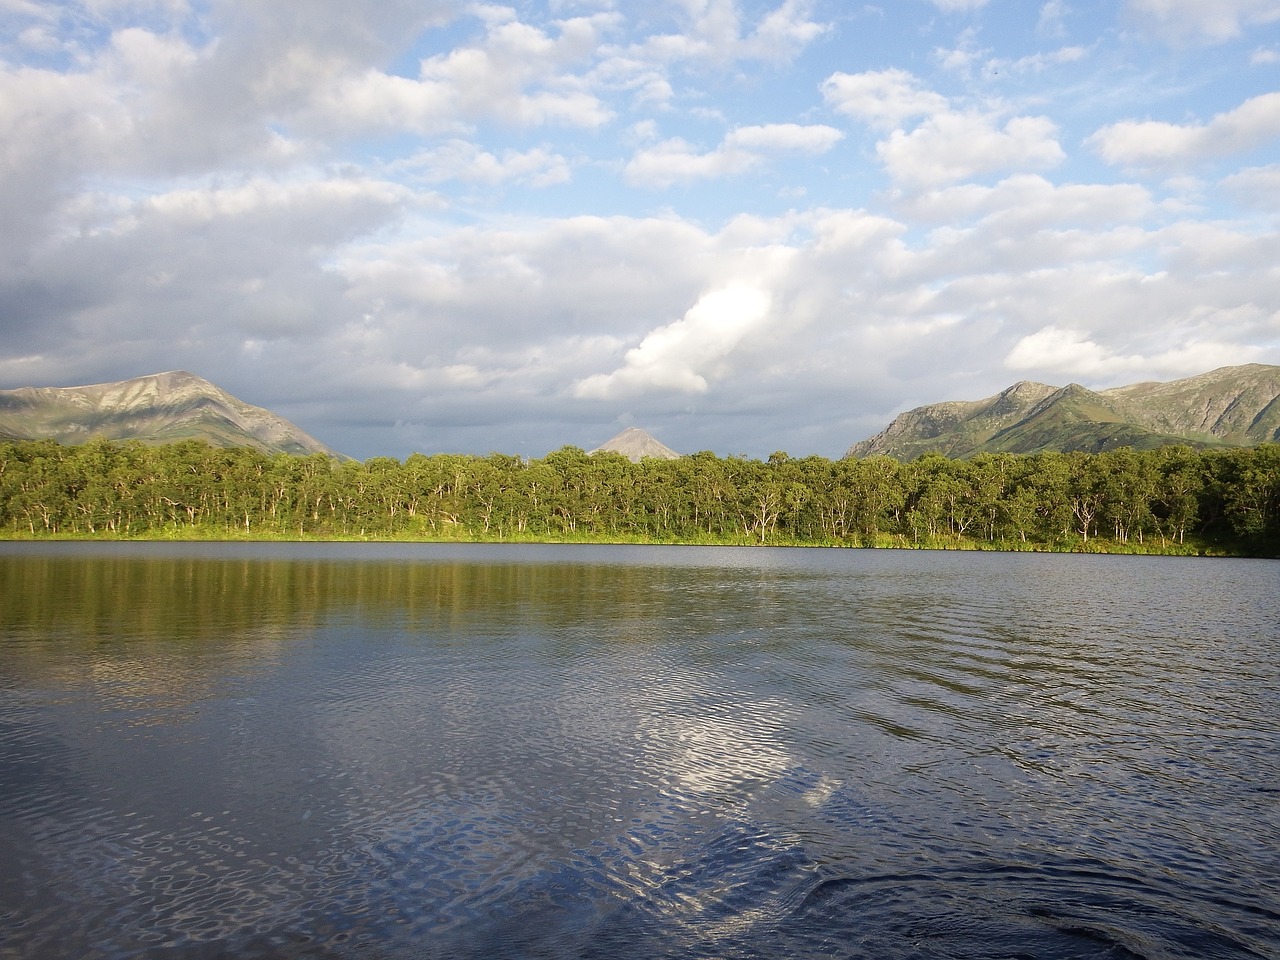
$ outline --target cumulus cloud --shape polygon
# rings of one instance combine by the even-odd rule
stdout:
[[[776,123],[740,127],[728,132],[723,143],[729,147],[753,150],[795,151],[812,154],[824,153],[843,137],[842,133],[834,128],[824,125],[803,125],[792,123]]]
[[[559,23],[559,35],[554,37],[547,31],[515,21],[494,26],[482,47],[460,49],[422,61],[420,77],[426,85],[445,83],[466,112],[475,115],[494,115],[512,122],[527,124],[554,122],[593,127],[607,121],[613,113],[564,71],[572,63],[585,61],[594,53],[614,19],[610,14]]]
[[[1109,369],[1123,368],[1129,365],[1126,359],[1112,356],[1097,343],[1079,332],[1048,326],[1018,340],[1005,358],[1005,366],[1014,371],[1039,370],[1088,377],[1098,377]]]
[[[1084,226],[1097,227],[1116,223],[1139,222],[1153,211],[1155,202],[1149,189],[1137,184],[1055,184],[1039,174],[1017,174],[990,186],[973,183],[947,186],[904,198],[900,206],[914,221],[957,224],[976,219],[989,219],[1021,228],[1054,226],[1064,228]]]
[[[892,68],[887,70],[866,72],[857,74],[834,73],[824,81],[821,88],[824,98],[833,109],[874,126],[892,129],[912,118],[945,112],[949,107],[949,100],[924,86],[914,75],[904,70]]]
[[[1280,163],[1259,167],[1247,168],[1227,177],[1223,181],[1223,186],[1244,205],[1280,211]]]
[[[282,182],[260,179],[236,186],[177,189],[138,199],[117,195],[83,196],[62,212],[66,223],[76,229],[27,253],[19,273],[0,276],[0,312],[15,325],[5,331],[6,354],[48,356],[48,364],[60,370],[44,382],[91,382],[110,378],[92,371],[119,366],[141,372],[182,366],[214,373],[237,369],[244,357],[263,356],[265,365],[278,361],[277,348],[286,343],[324,339],[343,314],[342,284],[322,266],[337,247],[395,220],[409,196],[399,185],[361,179]]]
[[[679,183],[702,179],[708,179],[740,173],[760,163],[760,154],[746,150],[735,150],[722,144],[718,150],[700,154],[693,145],[680,138],[673,138],[638,152],[625,166],[624,176],[628,183],[656,188],[664,188]]]
[[[815,39],[828,30],[827,24],[812,20],[814,0],[786,0],[773,10],[763,13],[754,24],[745,21],[737,0],[681,0],[672,5],[680,14],[678,32],[654,34],[627,49],[627,58],[648,62],[670,64],[684,61],[722,64],[746,59],[783,63],[790,61]]]
[[[876,154],[897,183],[914,188],[934,186],[994,172],[1013,170],[1042,170],[1056,165],[1066,157],[1057,139],[1057,126],[1048,117],[1016,116],[1004,121],[990,110],[956,109],[951,100],[927,88],[916,76],[899,68],[855,74],[836,73],[826,78],[820,89],[832,109],[891,133],[876,144]]]
[[[741,55],[767,61],[784,62],[793,58],[802,50],[816,39],[828,31],[828,25],[811,19],[813,7],[812,0],[786,0],[780,6],[764,15],[741,46]]]
[[[1195,163],[1251,149],[1280,137],[1280,93],[1268,93],[1249,99],[1233,110],[1216,115],[1207,123],[1176,124],[1158,121],[1124,121],[1101,128],[1087,141],[1107,163],[1129,166],[1175,166]]]
[[[176,190],[146,198],[134,207],[137,212],[116,219],[115,230],[131,229],[151,217],[161,218],[172,226],[237,221],[254,218],[267,220],[278,217],[291,221],[301,218],[308,220],[307,233],[316,243],[359,235],[370,223],[357,215],[358,208],[366,208],[378,219],[395,210],[408,198],[408,191],[398,184],[367,179],[347,179],[289,182],[260,179],[232,187],[212,187]]]
[[[768,318],[771,299],[766,291],[745,283],[735,283],[703,295],[679,320],[651,331],[638,346],[627,352],[624,366],[608,374],[596,374],[579,381],[573,395],[583,399],[615,399],[655,391],[673,391],[681,393],[706,393],[709,378],[715,376],[722,361]]]
[[[789,123],[746,126],[729,131],[715,150],[701,154],[690,144],[679,138],[667,140],[638,152],[627,164],[623,174],[630,183],[658,188],[668,187],[678,183],[738,174],[767,162],[769,155],[790,152],[820,154],[830,150],[844,135],[839,131],[826,125],[802,125]]]
[[[1047,117],[1014,117],[998,127],[998,121],[989,115],[949,112],[934,115],[910,132],[898,130],[877,145],[877,154],[895,181],[912,186],[932,186],[999,171],[1051,168],[1061,162],[1066,156],[1058,142],[1056,125]]]
[[[523,350],[543,341],[596,335],[618,346],[637,329],[652,327],[654,316],[678,316],[707,282],[707,270],[722,270],[733,256],[717,252],[718,238],[692,223],[673,217],[644,218],[580,216],[450,229],[440,226],[417,238],[361,244],[348,250],[335,267],[350,286],[350,301],[368,306],[387,335],[388,348],[412,344],[444,355],[492,341]]]
[[[461,129],[474,121],[490,118],[524,126],[550,124],[594,128],[610,120],[614,114],[587,86],[586,81],[570,72],[574,65],[589,66],[616,18],[606,14],[559,22],[555,33],[514,20],[501,10],[502,15],[490,15],[484,41],[422,59],[416,79],[387,73],[378,67],[346,71],[317,84],[309,108],[300,116],[307,129],[336,130],[410,130],[425,134]]]
[[[1186,370],[1205,371],[1219,367],[1247,362],[1260,352],[1255,349],[1211,339],[1195,339],[1171,349],[1154,349],[1147,353],[1125,353],[1103,346],[1082,332],[1051,326],[1047,326],[1019,340],[1003,361],[1008,370],[1023,373],[1030,371],[1054,377],[1073,377],[1099,384],[1113,384],[1146,371],[1171,371],[1174,377]]]

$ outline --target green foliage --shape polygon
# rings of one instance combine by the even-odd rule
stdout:
[[[835,546],[1280,555],[1280,445],[1203,451],[1185,446],[1142,451],[1126,448],[1099,453],[983,454],[966,461],[929,454],[907,464],[882,456],[837,461],[775,453],[766,461],[702,453],[676,460],[642,460],[566,447],[535,461],[502,454],[375,457],[365,463],[214,447],[193,440],[162,446],[96,441],[77,447],[42,441],[0,444],[0,532],[11,538],[122,538],[385,539],[830,545]]]

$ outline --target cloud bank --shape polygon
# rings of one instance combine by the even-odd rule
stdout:
[[[566,443],[590,447],[637,422],[678,450],[835,455],[917,403],[990,395],[1018,377],[1098,386],[1182,376],[1232,362],[1280,362],[1280,74],[1280,9],[1271,0],[1132,0],[1099,17],[1052,0],[1022,15],[1008,0],[950,0],[856,8],[826,0],[678,0],[637,8],[604,0],[554,0],[517,5],[351,0],[130,0],[0,4],[0,387],[98,382],[183,367],[290,418],[331,445],[355,456],[447,450],[540,454]]]

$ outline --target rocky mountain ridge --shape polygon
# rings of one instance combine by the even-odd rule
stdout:
[[[270,453],[311,454],[337,454],[290,422],[267,410],[244,402],[204,379],[179,369],[122,381],[71,387],[28,387],[0,391],[0,439],[21,440],[53,439],[65,443],[81,443],[94,438],[114,440],[138,439],[151,443],[164,443],[196,438],[221,447],[248,446]]]
[[[951,401],[921,406],[897,416],[883,432],[849,447],[846,457],[885,455],[906,461],[926,453],[940,453],[950,457],[965,457],[984,452],[1033,453],[1050,450],[1098,452],[1125,446],[1144,449],[1176,443],[1201,447],[1244,446],[1280,441],[1280,367],[1254,364],[1223,368],[1171,382],[1143,382],[1097,391],[1073,383],[1061,388],[1022,380],[993,396],[978,401]]]

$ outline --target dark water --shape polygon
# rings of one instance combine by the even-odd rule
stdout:
[[[0,958],[216,957],[453,958],[919,957],[1154,958],[1280,957],[1280,563],[1249,561],[768,549],[0,544]]]

